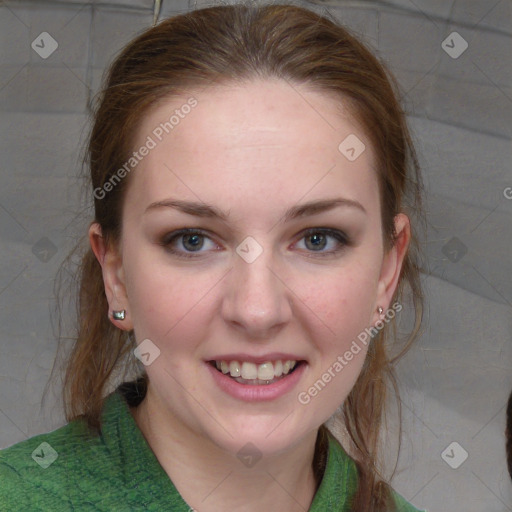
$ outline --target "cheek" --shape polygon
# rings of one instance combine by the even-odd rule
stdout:
[[[318,420],[326,421],[343,402],[353,387],[362,369],[368,349],[369,338],[365,331],[370,326],[372,301],[374,300],[376,287],[376,276],[366,268],[354,265],[327,278],[317,280],[316,285],[307,296],[306,303],[310,311],[310,335],[316,350],[317,357],[305,386],[300,391],[298,398],[299,403],[304,405],[308,414]],[[314,406],[308,409],[310,402]],[[318,330],[314,325],[321,325]]]
[[[127,252],[124,264],[126,271],[126,287],[137,340],[148,338],[160,346],[172,344],[174,351],[179,351],[180,347],[193,348],[194,340],[201,338],[202,325],[207,328],[206,323],[200,321],[208,316],[207,309],[212,307],[212,299],[215,295],[215,288],[222,276],[214,272],[200,272],[172,266],[159,258],[155,258],[154,249],[145,252],[140,250]]]
[[[376,269],[363,263],[349,265],[309,280],[303,286],[307,291],[304,295],[304,303],[321,321],[325,331],[329,333],[325,341],[330,345],[342,344],[368,326],[372,315],[371,310],[377,288],[378,274]]]

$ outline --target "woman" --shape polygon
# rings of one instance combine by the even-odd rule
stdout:
[[[67,366],[64,391],[68,425],[2,451],[0,497],[10,510],[161,510],[209,512],[223,510],[351,511],[416,510],[383,481],[378,451],[387,382],[393,375],[387,340],[408,283],[417,320],[407,344],[418,334],[422,300],[411,217],[421,215],[420,177],[405,119],[384,68],[361,43],[334,22],[299,7],[282,5],[254,6],[237,5],[203,9],[166,20],[133,40],[113,62],[95,115],[87,152],[96,214],[88,232],[90,244],[80,270],[78,336]],[[116,372],[136,361],[140,377],[106,394]],[[343,448],[324,424],[342,407]]]

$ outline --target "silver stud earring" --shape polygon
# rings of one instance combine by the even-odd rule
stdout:
[[[117,311],[113,311],[112,314],[113,319],[118,320],[124,320],[126,315],[126,310],[122,309],[124,310]]]
[[[380,316],[382,314],[384,310],[383,309],[380,305],[377,310]]]

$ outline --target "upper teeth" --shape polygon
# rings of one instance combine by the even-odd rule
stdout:
[[[237,361],[229,361],[231,362],[223,360],[215,362],[217,369],[221,370],[224,374],[230,373],[231,377],[241,377],[248,380],[256,379],[265,380],[271,380],[284,374],[288,374],[295,366],[297,361],[288,360],[284,362],[280,360],[273,362],[267,362],[257,365],[250,362],[245,362],[241,363]]]

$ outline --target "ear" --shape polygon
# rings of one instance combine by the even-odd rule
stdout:
[[[390,303],[397,287],[402,267],[409,245],[411,237],[409,218],[405,214],[401,213],[394,217],[395,224],[396,240],[394,245],[388,252],[384,254],[377,290],[376,302],[374,311],[380,306],[385,311],[390,307]],[[379,320],[382,316],[375,312],[373,324]]]
[[[108,247],[102,235],[101,226],[95,222],[90,225],[89,232],[89,239],[91,247],[96,257],[102,268],[102,273],[106,296],[109,304],[108,318],[117,327],[123,330],[130,331],[133,327],[127,295],[124,280],[124,272],[122,264],[122,258],[117,249],[110,245]],[[112,316],[112,311],[124,310],[126,310],[126,315],[124,320],[115,320]]]

